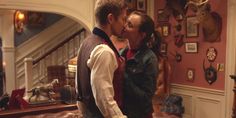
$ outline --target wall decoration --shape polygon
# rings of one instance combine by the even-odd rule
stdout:
[[[164,55],[167,55],[167,50],[168,44],[166,42],[162,42],[160,46],[160,53]]]
[[[204,0],[207,2],[202,2],[202,0],[198,3],[194,0],[196,2],[192,4],[195,4],[196,6],[196,8],[192,7],[190,7],[192,10],[196,12],[197,13],[195,13],[198,18],[198,21],[201,26],[203,32],[204,40],[204,41],[211,42],[220,41],[221,34],[222,30],[222,18],[220,14],[216,11],[212,11],[211,5],[210,4],[208,0]],[[188,4],[184,7],[186,7],[191,4]],[[193,0],[191,1],[192,2]],[[198,1],[200,0],[197,0]]]
[[[196,69],[188,68],[186,73],[187,79],[186,77],[187,81],[189,81],[193,82],[195,77],[195,70]]]
[[[217,71],[221,72],[224,71],[224,63],[218,63],[217,66]]]
[[[157,31],[162,35],[160,36],[166,37],[170,35],[171,33],[170,24],[168,23],[161,23],[163,24],[159,24],[156,28],[156,32]]]
[[[183,34],[178,34],[174,36],[175,40],[175,45],[180,48],[181,47],[183,46],[184,42],[183,40],[184,36]]]
[[[198,37],[199,33],[199,24],[197,24],[197,21],[196,16],[188,16],[186,19],[186,37],[190,38],[193,37]]]
[[[169,20],[169,15],[165,14],[164,13],[163,9],[159,9],[157,12],[157,22],[168,22]]]
[[[146,12],[147,8],[147,0],[137,0],[137,10],[141,11]]]
[[[45,23],[45,17],[43,13],[37,12],[28,12],[28,26],[33,27],[42,27]]]
[[[209,62],[214,62],[217,56],[217,50],[213,47],[211,47],[207,49],[206,55]]]
[[[128,9],[133,10],[137,9],[136,8],[136,0],[127,0],[127,3]]]
[[[187,42],[189,43],[185,43],[185,52],[188,53],[197,53],[198,51],[198,43],[196,42]]]
[[[206,81],[211,85],[212,84],[217,80],[217,71],[212,65],[212,63],[210,63],[210,66],[206,68],[205,65],[205,60],[203,60],[203,68]]]
[[[127,15],[129,15],[132,11],[136,10],[136,6],[137,2],[136,4],[137,0],[126,0],[127,5],[128,7],[127,11]]]
[[[176,51],[175,58],[176,62],[181,62],[182,60],[182,55]]]

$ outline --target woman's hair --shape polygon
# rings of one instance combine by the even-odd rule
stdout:
[[[151,17],[146,14],[142,12],[136,11],[135,11],[130,14],[134,14],[137,15],[141,17],[141,22],[139,26],[139,31],[142,32],[146,33],[146,38],[145,36],[144,41],[146,44],[150,44],[147,46],[150,47],[158,57],[160,53],[159,53],[161,41],[161,37],[159,33],[155,31],[155,26],[154,22]]]
[[[109,13],[113,14],[116,19],[117,19],[120,14],[121,14],[122,10],[126,9],[127,8],[127,4],[126,4],[125,0],[96,0],[95,7],[95,17],[98,24],[103,25],[107,24],[107,17]]]

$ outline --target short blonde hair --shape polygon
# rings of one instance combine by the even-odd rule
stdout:
[[[110,13],[114,15],[116,19],[121,14],[122,10],[127,8],[127,6],[125,2],[125,0],[96,0],[95,7],[95,17],[98,24],[103,25],[107,24],[107,17],[109,13],[110,15]]]

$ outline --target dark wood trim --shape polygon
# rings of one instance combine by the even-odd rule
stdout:
[[[65,40],[59,44],[55,46],[55,47],[51,49],[43,55],[42,56],[38,58],[33,61],[33,65],[34,65],[49,55],[62,46],[66,43],[73,39],[74,37],[87,30],[83,29],[85,28],[82,29],[71,36],[69,37]]]
[[[58,104],[49,105],[39,106],[30,107],[25,109],[16,109],[12,110],[0,111],[0,118],[19,118],[25,116],[32,115],[36,115],[48,113],[55,113],[64,111],[69,110],[74,110],[78,109],[76,104],[72,104],[70,105],[58,103]]]

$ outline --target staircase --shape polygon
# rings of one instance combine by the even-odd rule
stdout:
[[[70,59],[76,56],[77,52],[78,49],[83,39],[85,38],[86,34],[86,30],[83,28],[76,22],[68,18],[64,18],[58,22],[30,40],[19,46],[16,50],[16,88],[21,88],[26,87],[26,89],[30,87],[36,86],[39,82],[39,80],[47,79],[47,67],[53,65],[65,65],[67,68],[67,65]],[[24,83],[27,83],[31,85],[27,85]]]

